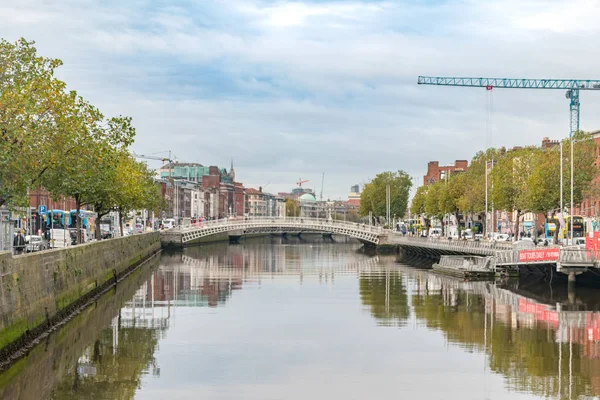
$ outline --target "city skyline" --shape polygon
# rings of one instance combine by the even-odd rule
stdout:
[[[474,3],[351,2],[327,1],[246,1],[186,3],[152,2],[121,3],[110,1],[99,4],[71,0],[58,3],[33,0],[0,6],[3,23],[0,35],[11,42],[21,37],[36,41],[40,55],[61,58],[66,64],[57,71],[60,78],[108,114],[131,115],[138,134],[133,149],[142,154],[171,151],[181,160],[209,165],[226,165],[233,156],[240,180],[251,187],[268,186],[273,193],[293,188],[299,176],[311,180],[310,186],[320,193],[321,173],[325,173],[324,197],[345,199],[350,185],[366,182],[382,171],[404,169],[412,176],[422,176],[428,160],[439,160],[441,165],[470,158],[483,147],[537,144],[544,136],[559,140],[569,133],[568,102],[560,91],[495,90],[423,87],[416,85],[417,75],[480,76],[594,79],[599,56],[593,51],[600,8],[589,2],[519,2],[515,0]],[[582,93],[581,129],[591,131],[600,127],[599,98],[595,93]],[[577,62],[584,54],[586,62]],[[148,162],[154,168],[161,163]]]

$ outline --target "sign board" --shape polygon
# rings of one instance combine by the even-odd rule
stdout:
[[[519,262],[532,262],[557,261],[559,257],[559,248],[546,248],[542,249],[519,250]]]
[[[38,212],[41,214],[45,214],[47,209],[45,205],[39,205],[38,208]]]
[[[594,254],[598,255],[600,251],[600,232],[594,232],[596,231],[592,232],[588,232],[586,238],[585,245],[586,249],[591,250]]]

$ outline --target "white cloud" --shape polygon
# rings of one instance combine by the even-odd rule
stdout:
[[[600,18],[599,1],[509,0],[447,2],[439,5],[403,2],[200,1],[177,6],[161,7],[149,1],[104,4],[92,1],[52,2],[29,0],[0,7],[0,35],[12,41],[21,36],[36,40],[41,54],[64,59],[61,77],[108,114],[121,113],[133,116],[139,132],[135,150],[151,152],[170,149],[182,159],[226,166],[233,155],[238,176],[247,183],[291,186],[300,174],[320,183],[320,172],[326,172],[326,196],[343,197],[351,184],[364,181],[384,169],[404,169],[415,175],[423,175],[428,160],[437,159],[443,163],[470,157],[485,144],[485,90],[416,86],[417,75],[595,78],[600,57],[594,46],[600,38],[596,21]],[[545,135],[556,138],[568,134],[568,104],[561,91],[494,90],[493,145],[537,144]],[[596,93],[582,93],[582,129],[600,128],[600,99]]]

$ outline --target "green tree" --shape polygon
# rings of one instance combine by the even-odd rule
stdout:
[[[411,205],[411,213],[414,215],[423,215],[425,212],[425,204],[427,196],[427,193],[429,186],[425,185],[417,188],[416,192],[412,200]]]
[[[82,99],[77,99],[78,108],[75,117],[72,121],[71,129],[79,144],[77,150],[65,154],[59,168],[49,168],[41,182],[55,197],[60,196],[71,197],[75,200],[77,215],[76,227],[79,233],[81,228],[80,210],[84,206],[92,205],[101,200],[113,184],[115,177],[115,169],[121,160],[119,156],[132,142],[136,131],[131,125],[131,119],[122,117],[106,120],[102,114],[93,106]],[[81,235],[77,235],[78,244],[81,242]]]
[[[0,206],[6,203],[10,205],[28,205],[27,191],[31,187],[38,187],[43,176],[49,169],[60,169],[65,156],[78,150],[82,144],[78,139],[77,133],[73,126],[77,119],[78,105],[78,98],[75,92],[67,92],[65,83],[53,77],[55,70],[63,64],[60,60],[41,57],[37,55],[34,43],[21,39],[14,44],[0,38]]]
[[[479,219],[485,223],[486,197],[486,166],[491,166],[492,160],[498,160],[503,157],[506,152],[504,148],[497,149],[492,148],[478,152],[472,159],[468,169],[465,173],[463,185],[464,190],[457,202],[459,209],[466,213],[479,216]],[[488,189],[490,188],[490,178],[488,169]],[[490,191],[488,190],[488,200],[489,196]]]
[[[287,199],[286,202],[286,216],[291,217],[296,217],[300,216],[300,209],[298,201],[291,199]]]
[[[364,188],[361,195],[359,214],[366,217],[371,211],[375,217],[386,216],[386,187],[390,185],[391,211],[391,215],[402,218],[405,214],[408,203],[409,192],[412,185],[411,179],[407,173],[401,170],[396,172],[387,171],[379,174],[369,183]]]
[[[440,207],[440,201],[443,190],[443,185],[446,183],[439,181],[429,185],[425,201],[425,212],[428,216],[432,218],[436,218],[441,220],[443,217],[443,211]]]
[[[114,209],[119,212],[120,228],[122,232],[122,223],[123,215],[135,210],[152,210],[160,206],[161,200],[158,188],[154,183],[153,172],[149,170],[145,163],[136,161],[133,157],[127,154],[120,157],[116,170],[116,179],[113,183],[112,196],[114,203]],[[110,194],[106,197],[110,198]]]
[[[496,208],[515,212],[514,233],[519,232],[519,219],[526,212],[530,211],[530,204],[528,201],[528,183],[531,175],[539,158],[538,154],[541,150],[534,147],[525,148],[509,151],[502,157],[494,163],[490,174],[492,186],[491,191],[491,197]],[[518,240],[518,235],[515,234],[514,239]]]
[[[451,175],[448,181],[442,183],[439,196],[438,203],[439,209],[443,211],[444,214],[448,213],[454,215],[458,222],[460,210],[460,200],[466,188],[467,176],[463,173],[459,173],[457,174]],[[460,228],[458,233],[460,237]]]
[[[536,152],[535,166],[527,182],[527,201],[530,211],[538,213],[543,213],[546,218],[560,209],[560,148],[557,146]],[[574,139],[574,203],[579,204],[586,196],[595,197],[600,193],[594,179],[598,171],[595,162],[597,151],[597,145],[590,133],[576,132]],[[566,139],[563,142],[563,197],[565,206],[570,206],[570,140]],[[555,242],[558,238],[558,230],[555,230]]]

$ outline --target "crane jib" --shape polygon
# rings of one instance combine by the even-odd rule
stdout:
[[[436,77],[418,76],[418,84],[449,86],[484,87],[489,90],[491,88],[512,88],[535,89],[559,89],[600,90],[600,80],[555,79],[525,79],[503,78],[486,78],[464,77]]]

